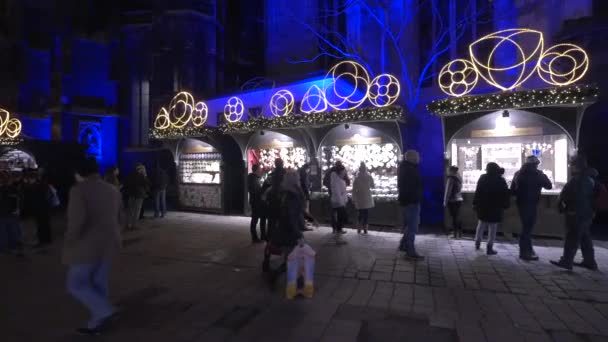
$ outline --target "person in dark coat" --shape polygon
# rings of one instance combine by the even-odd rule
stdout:
[[[23,187],[24,207],[23,209],[25,218],[33,218],[37,229],[37,240],[36,248],[40,248],[52,243],[52,232],[50,220],[51,219],[50,190],[49,185],[45,178],[41,180],[36,170],[31,170],[26,173],[24,180]]]
[[[459,168],[456,166],[450,166],[448,169],[448,173],[446,180],[444,199],[443,204],[445,208],[447,208],[452,219],[452,223],[454,232],[454,238],[462,237],[462,223],[460,219],[460,209],[463,203],[462,188],[462,180],[458,172]]]
[[[252,243],[258,243],[267,240],[266,233],[266,215],[265,204],[262,198],[262,186],[261,182],[262,170],[258,164],[252,165],[252,171],[247,178],[247,182],[249,197],[249,202],[252,210],[250,228]],[[258,222],[260,223],[260,227],[261,239],[258,237],[256,229]]]
[[[129,179],[127,184],[128,204],[128,214],[127,229],[135,229],[135,226],[143,206],[144,199],[148,196],[149,188],[149,182],[144,164],[138,163],[135,168],[134,172],[129,175]]]
[[[494,255],[498,253],[493,249],[494,242],[498,226],[503,221],[503,211],[509,207],[510,193],[506,182],[503,176],[505,170],[501,168],[495,163],[491,162],[486,165],[486,174],[482,175],[478,181],[474,197],[473,204],[474,209],[477,213],[479,222],[477,228],[475,239],[475,247],[479,250],[486,227],[489,229],[488,235],[487,250],[487,255]]]
[[[9,251],[14,251],[17,255],[22,256],[23,254],[23,248],[21,227],[19,218],[20,196],[18,185],[15,182],[14,178],[7,172],[2,172],[0,175],[0,251],[1,253],[5,243]],[[4,244],[2,240],[3,237],[7,237]]]
[[[565,237],[563,254],[559,261],[549,261],[554,265],[567,270],[572,270],[573,265],[582,267],[597,271],[598,267],[595,257],[593,243],[591,238],[590,229],[595,214],[594,209],[594,191],[595,183],[588,169],[586,159],[580,156],[571,162],[571,166],[572,176],[561,192],[559,199],[559,210],[565,215],[566,227],[567,231]],[[583,261],[579,263],[574,263],[574,259],[580,245]]]
[[[298,172],[300,180],[300,186],[304,194],[305,201],[304,204],[304,216],[307,221],[318,227],[319,225],[315,218],[314,218],[310,212],[310,198],[311,192],[310,169],[310,163],[306,163],[298,169]],[[304,230],[310,230],[309,228]]]
[[[527,156],[526,163],[522,166],[521,170],[515,173],[511,186],[511,193],[516,197],[516,201],[522,226],[522,231],[520,235],[519,244],[520,252],[519,257],[524,260],[530,261],[534,261],[539,259],[533,249],[532,236],[533,229],[537,218],[537,209],[540,198],[542,188],[549,190],[552,189],[552,184],[548,177],[541,171],[537,169],[541,161],[535,156]]]
[[[422,180],[419,169],[420,156],[417,151],[409,150],[404,154],[404,159],[399,166],[398,181],[398,199],[403,212],[404,234],[401,240],[399,249],[406,252],[407,256],[414,259],[422,259],[425,258],[417,253],[415,247],[415,239],[420,221],[420,214],[423,191]]]
[[[166,193],[169,182],[169,177],[167,171],[160,167],[157,167],[154,172],[152,180],[152,191],[154,200],[154,204],[155,212],[154,217],[157,218],[159,217],[164,218],[166,214],[167,210],[166,201]]]
[[[267,209],[267,217],[268,233],[269,235],[276,226],[278,222],[278,215],[280,212],[280,207],[281,203],[280,198],[281,186],[285,173],[284,162],[280,157],[275,160],[275,168],[271,174],[267,178],[262,187],[262,198],[266,201]]]

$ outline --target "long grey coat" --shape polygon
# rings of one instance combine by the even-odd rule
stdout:
[[[121,231],[123,216],[120,192],[113,186],[105,182],[98,176],[92,176],[77,184],[71,189],[68,207],[68,225],[64,241],[63,262],[67,265],[94,263],[111,257],[118,253],[121,247]]]

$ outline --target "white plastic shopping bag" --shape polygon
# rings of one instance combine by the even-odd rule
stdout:
[[[316,253],[309,245],[304,243],[295,247],[292,252],[288,255],[287,266],[287,278],[286,295],[288,299],[293,299],[296,295],[300,294],[307,298],[312,298],[314,291],[314,273],[315,257]],[[298,278],[303,278],[303,286],[301,289],[298,285]]]

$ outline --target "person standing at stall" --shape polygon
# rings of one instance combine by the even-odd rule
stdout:
[[[169,183],[169,177],[167,173],[164,169],[159,166],[158,165],[154,171],[152,182],[152,191],[154,200],[155,218],[164,218],[167,212],[166,197],[167,188]]]
[[[264,202],[262,199],[262,186],[261,182],[262,170],[258,164],[252,165],[252,171],[247,178],[247,182],[249,197],[249,201],[252,213],[251,216],[250,230],[253,243],[259,243],[267,240],[266,233],[266,214],[264,206]],[[261,239],[258,237],[256,229],[258,222],[260,223],[260,233]]]
[[[306,163],[298,169],[298,171],[300,182],[300,186],[304,195],[304,214],[305,220],[317,227],[319,226],[318,222],[315,219],[310,212],[310,198],[311,192],[310,169],[310,163]],[[310,229],[306,228],[303,230],[308,231],[312,229]]]
[[[112,260],[118,253],[121,247],[121,225],[122,217],[121,195],[115,187],[102,180],[99,174],[99,168],[96,160],[91,158],[86,160],[80,168],[79,174],[85,179],[73,187],[70,192],[67,216],[67,229],[64,240],[63,263],[69,267],[67,275],[67,288],[70,294],[89,310],[91,317],[86,326],[76,331],[85,335],[99,335],[110,318],[115,314],[116,310],[108,299],[108,279]]]
[[[262,188],[262,195],[267,204],[267,220],[268,230],[267,235],[271,235],[273,230],[277,226],[280,213],[281,201],[280,195],[282,182],[286,171],[284,167],[284,162],[280,157],[275,160],[275,168],[266,180]]]
[[[332,221],[332,225],[333,233],[338,234],[345,234],[346,232],[343,228],[345,223],[347,222],[347,217],[346,206],[348,202],[348,197],[346,189],[347,185],[346,184],[347,175],[345,167],[341,164],[336,164],[335,168],[331,175],[331,181],[330,185],[331,191]]]
[[[132,230],[136,228],[136,224],[139,218],[143,203],[149,191],[149,187],[148,180],[146,175],[145,168],[143,164],[138,163],[135,168],[134,172],[130,174],[127,186],[128,204],[128,219],[127,228]]]
[[[404,159],[399,166],[398,179],[398,199],[403,211],[404,234],[401,240],[399,249],[406,252],[406,256],[410,258],[420,260],[425,258],[422,255],[418,254],[415,248],[415,239],[418,229],[420,221],[421,202],[423,195],[422,181],[419,169],[420,157],[419,153],[414,150],[408,150],[404,155]]]
[[[567,270],[572,270],[573,265],[584,267],[593,270],[597,270],[598,266],[595,257],[593,244],[590,233],[590,229],[594,216],[594,195],[595,184],[587,169],[587,163],[585,159],[579,156],[571,162],[571,166],[572,177],[565,186],[560,194],[559,201],[559,210],[565,215],[566,227],[566,233],[563,254],[559,261],[549,261],[554,265]],[[583,259],[581,263],[574,263],[574,259],[580,244]]]
[[[503,211],[509,207],[510,198],[509,189],[503,175],[505,170],[501,168],[495,163],[491,162],[486,165],[486,174],[482,175],[478,181],[473,201],[473,207],[477,214],[479,220],[475,237],[475,246],[476,250],[480,249],[482,239],[486,229],[488,229],[488,237],[486,255],[493,255],[497,254],[493,247],[498,227],[503,219]]]
[[[104,180],[108,183],[114,186],[119,190],[121,189],[122,185],[120,184],[119,175],[119,171],[118,167],[114,166],[110,166],[106,171],[104,176]]]
[[[454,238],[458,238],[462,237],[462,224],[459,216],[461,207],[463,202],[462,189],[462,180],[458,172],[458,166],[450,166],[448,169],[448,175],[446,181],[445,191],[443,205],[447,208],[451,218],[454,232]]]
[[[352,194],[353,203],[358,212],[357,233],[361,233],[362,230],[366,234],[368,233],[369,223],[369,210],[374,207],[374,198],[373,200],[371,189],[375,187],[374,181],[371,175],[370,175],[364,162],[361,162],[358,172],[354,180]]]
[[[540,199],[541,192],[543,188],[548,190],[552,189],[552,184],[548,177],[541,171],[537,169],[541,162],[537,157],[532,155],[527,157],[525,163],[520,170],[515,173],[511,186],[511,193],[516,197],[516,201],[522,226],[519,242],[519,246],[520,250],[519,257],[524,260],[529,261],[535,261],[539,259],[533,248],[532,235],[537,216],[537,210]]]

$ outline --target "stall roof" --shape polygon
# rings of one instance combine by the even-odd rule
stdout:
[[[565,87],[516,91],[482,95],[477,95],[458,97],[453,97],[431,102],[427,107],[430,112],[438,116],[445,117],[478,112],[494,111],[506,109],[520,109],[546,107],[567,107],[588,105],[597,101],[599,94],[599,90],[597,86],[593,85],[575,85]]]

